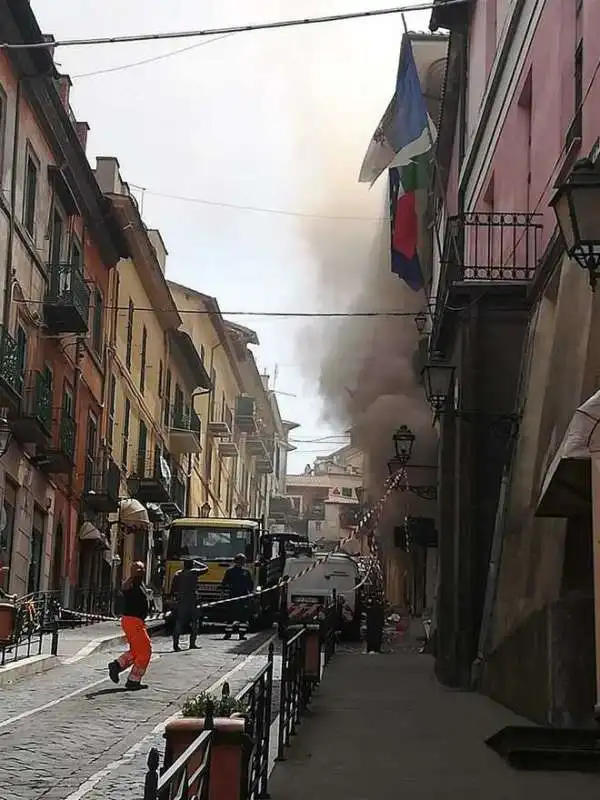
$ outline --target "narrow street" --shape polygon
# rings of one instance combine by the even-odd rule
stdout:
[[[63,664],[43,674],[3,687],[0,709],[0,800],[128,800],[141,795],[147,754],[154,745],[162,752],[164,748],[162,733],[164,722],[178,713],[187,697],[228,679],[233,693],[242,688],[264,663],[271,634],[258,634],[243,642],[225,642],[218,633],[209,633],[200,637],[200,650],[172,653],[170,639],[161,635],[153,639],[153,658],[147,674],[148,688],[137,693],[128,692],[107,680],[106,665],[122,648],[108,649],[71,664]]]

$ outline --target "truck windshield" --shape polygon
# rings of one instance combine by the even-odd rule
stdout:
[[[200,560],[210,561],[228,559],[232,559],[238,554],[243,553],[248,561],[254,558],[253,547],[253,531],[248,529],[210,528],[209,526],[191,527],[174,527],[170,529],[167,555],[168,559],[177,560],[187,557],[194,557]]]

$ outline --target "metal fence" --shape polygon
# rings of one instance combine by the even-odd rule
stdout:
[[[169,768],[165,770],[159,775],[160,756],[155,747],[150,751],[147,762],[148,770],[145,780],[143,800],[208,800],[209,792],[210,760],[214,730],[212,729],[213,721],[212,716],[208,715],[205,721],[204,730]],[[202,759],[200,766],[194,769],[193,765],[197,762],[198,754]]]
[[[44,643],[49,641],[49,654],[56,655],[58,651],[58,641],[60,610],[60,604],[55,593],[34,593],[10,602],[3,602],[3,617],[6,622],[0,641],[0,666],[34,656],[44,653]]]
[[[234,698],[244,706],[245,733],[252,739],[252,747],[247,768],[247,779],[240,795],[241,800],[265,800],[269,797],[268,790],[272,725],[274,716],[279,718],[279,727],[276,760],[284,760],[286,751],[308,707],[314,688],[320,680],[307,670],[307,643],[311,631],[304,627],[282,643],[279,697],[273,699],[275,676],[275,653],[273,643],[269,647],[267,662],[253,679]],[[160,759],[158,751],[153,748],[148,757],[148,770],[145,781],[143,800],[205,800],[210,794],[210,771],[211,749],[217,747],[214,736],[214,705],[209,704],[203,732],[168,769],[159,770]],[[326,667],[335,651],[339,618],[339,606],[336,602],[328,608],[318,628],[318,651],[321,665]],[[223,684],[223,696],[229,696],[229,685]],[[203,753],[202,765],[196,768],[199,753]]]

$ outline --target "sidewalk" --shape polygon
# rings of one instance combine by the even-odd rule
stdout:
[[[119,620],[115,620],[68,628],[60,629],[58,643],[58,652],[56,656],[52,655],[51,650],[52,637],[49,633],[43,636],[41,653],[39,655],[37,639],[32,644],[32,656],[13,662],[8,657],[6,665],[0,668],[0,687],[18,680],[43,673],[62,663],[69,664],[87,657],[96,652],[116,646],[124,640]],[[164,623],[162,619],[150,619],[147,624],[150,635],[154,635],[162,630]]]
[[[547,800],[589,800],[598,796],[598,776],[569,773],[518,772],[512,769],[484,744],[484,740],[507,724],[528,724],[482,695],[445,690],[434,680],[431,657],[417,654],[417,646],[395,644],[394,654],[368,655],[340,648],[326,671],[322,684],[311,705],[311,713],[303,722],[285,761],[276,765],[269,784],[272,800],[304,800],[308,797],[326,797],[331,800],[476,800],[530,800],[537,795]]]

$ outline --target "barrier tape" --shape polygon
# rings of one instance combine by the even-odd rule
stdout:
[[[398,489],[405,490],[401,483],[406,477],[406,469],[402,468],[385,481],[385,491],[376,504],[366,511],[351,534],[337,543],[336,547],[321,560],[316,561],[291,577],[287,578],[283,577],[273,586],[238,597],[224,598],[199,605],[200,610],[258,597],[273,591],[279,590],[290,583],[303,577],[329,560],[334,555],[339,552],[350,541],[356,538],[360,531],[368,525],[373,524],[378,520],[390,496]],[[352,589],[340,594],[341,596],[362,587],[368,580],[372,567],[377,561],[377,549],[374,540],[370,546],[376,550],[371,555],[372,566],[368,566],[366,576]],[[98,621],[113,621],[118,618],[80,612],[69,609],[60,609],[66,612],[87,619],[92,619]]]

